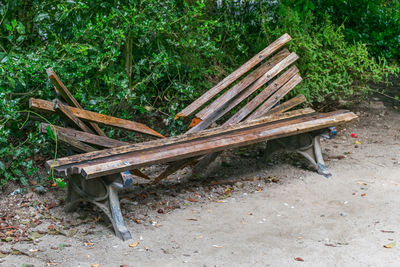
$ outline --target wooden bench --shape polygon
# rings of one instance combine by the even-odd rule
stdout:
[[[204,94],[177,115],[175,119],[179,119],[193,116],[187,134],[166,138],[144,125],[83,110],[51,69],[48,73],[65,104],[60,101],[51,102],[35,99],[30,100],[31,108],[60,113],[80,130],[75,130],[57,126],[52,130],[49,125],[41,124],[42,133],[51,130],[56,131],[60,140],[85,153],[47,161],[46,167],[58,176],[67,177],[69,181],[67,203],[67,210],[73,210],[80,201],[90,201],[104,211],[112,222],[116,235],[125,240],[132,238],[124,223],[119,204],[118,191],[131,185],[135,176],[150,179],[149,183],[156,183],[176,171],[189,165],[196,165],[198,170],[203,169],[224,150],[261,142],[268,141],[266,153],[271,154],[281,149],[299,152],[323,175],[330,176],[323,161],[319,137],[329,127],[348,122],[356,118],[355,114],[344,110],[320,114],[309,108],[288,111],[306,101],[302,94],[278,105],[281,99],[297,85],[301,80],[297,67],[292,64],[299,58],[295,53],[290,53],[284,46],[291,39],[289,35],[285,34],[252,58]],[[102,134],[94,123],[109,125],[150,135],[161,139],[135,144],[110,139]],[[138,169],[149,165],[169,163],[165,171],[153,180]],[[219,123],[219,127],[208,129],[213,123]],[[108,149],[99,150],[92,145]]]

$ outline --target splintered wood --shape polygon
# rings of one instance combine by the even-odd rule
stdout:
[[[68,106],[64,107],[71,112],[74,116],[82,120],[98,123],[104,125],[111,126],[131,131],[139,132],[158,137],[164,137],[164,136],[145,125],[137,122],[122,119],[81,109],[76,108]],[[30,108],[37,110],[55,113],[56,111],[53,107],[53,103],[49,101],[39,99],[31,98],[29,101]]]
[[[344,123],[357,118],[353,113],[345,111],[339,111],[323,114],[319,114],[306,116],[289,120],[270,122],[260,119],[254,121],[246,122],[234,125],[207,130],[195,134],[185,135],[181,138],[177,137],[172,137],[161,140],[152,141],[138,145],[132,145],[111,149],[72,156],[54,161],[50,160],[46,164],[48,168],[54,168],[56,174],[65,176],[73,174],[79,174],[88,179],[94,178],[158,163],[163,163],[178,160],[231,148],[243,146],[259,142],[288,136]]]

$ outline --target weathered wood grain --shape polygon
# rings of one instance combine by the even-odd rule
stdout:
[[[326,127],[327,124],[335,124],[357,118],[353,113],[345,111],[338,111],[325,114],[312,115],[305,117],[273,122],[263,121],[264,118],[231,126],[217,128],[203,131],[199,133],[185,135],[147,142],[139,144],[92,152],[58,159],[54,162],[51,160],[46,163],[49,169],[53,165],[56,169],[76,165],[88,164],[94,166],[99,163],[104,163],[109,167],[113,166],[119,169],[123,165],[127,165],[131,170],[129,161],[115,162],[127,158],[140,161],[149,158],[152,153],[161,153],[157,156],[158,160],[164,157],[168,158],[166,162],[209,153],[214,151],[235,147],[239,144],[245,144],[249,140],[256,142],[262,141],[264,136],[268,136],[268,138],[279,138],[288,133],[299,133],[303,131],[311,131],[320,127]],[[205,142],[207,144],[204,149],[201,144]],[[268,130],[268,134],[263,133]],[[179,151],[174,149],[179,148]]]
[[[237,113],[227,120],[225,124],[230,124],[237,123],[241,121],[246,117],[263,102],[281,87],[298,72],[297,66],[292,66],[272,83],[268,86],[241,109]],[[241,99],[238,100],[242,101]]]
[[[281,113],[291,109],[307,101],[304,95],[300,94],[293,98],[275,107],[268,111],[264,114],[266,116],[277,113]]]
[[[179,117],[186,117],[190,115],[220,92],[231,84],[244,74],[246,73],[260,62],[265,59],[283,46],[291,40],[291,37],[286,33],[283,35],[249,60],[240,67],[225,78],[212,88],[205,93],[195,101],[193,102],[183,110],[177,114],[176,119]]]
[[[224,110],[225,105],[227,105],[230,99],[235,97],[238,94],[244,90],[248,91],[249,87],[254,88],[254,83],[260,84],[262,85],[259,78],[263,76],[266,72],[270,71],[273,67],[285,58],[289,56],[290,52],[286,49],[284,49],[272,57],[266,62],[262,64],[255,70],[245,77],[232,87],[230,88],[210,104],[198,112],[192,121],[189,127],[196,126],[196,124],[206,120],[210,121],[210,117],[220,117],[223,115],[220,115]],[[198,117],[198,114],[208,113],[209,115],[205,118]],[[200,127],[204,129],[208,127]],[[197,130],[191,130],[194,131],[199,131]]]
[[[66,106],[66,108],[70,110],[75,116],[83,120],[88,121],[94,122],[100,124],[111,126],[126,130],[139,132],[158,137],[164,138],[164,136],[143,124],[114,117],[93,112],[71,107]],[[54,113],[56,112],[52,106],[52,102],[44,100],[32,98],[29,101],[30,108],[41,111],[45,111]]]
[[[63,104],[58,100],[57,99],[53,102],[54,104],[54,108],[61,116],[65,118],[71,122],[76,126],[82,130],[88,133],[94,133],[90,128],[72,113],[68,107]]]
[[[196,114],[196,118],[198,118],[202,120],[206,120],[207,118],[211,117],[214,112],[218,110],[235,97],[245,88],[242,87],[234,86],[227,91],[219,97],[208,106]],[[267,82],[272,79],[283,70],[289,66],[296,61],[299,57],[293,52],[282,60],[274,65],[271,69],[266,72],[256,81],[258,88]]]
[[[287,49],[284,49],[270,59],[265,64],[265,69],[262,65],[226,92],[220,97],[200,112],[207,110],[211,110],[210,106],[211,106],[217,101],[227,101],[226,103],[222,103],[219,108],[212,111],[208,117],[203,120],[195,117],[190,125],[193,126],[187,133],[194,133],[208,128],[212,123],[216,121],[232,109],[271,79],[270,75],[264,75],[290,54]],[[174,162],[162,173],[153,181],[155,182],[160,181],[176,171],[192,163],[198,159],[193,159],[192,161],[188,160]],[[288,76],[291,76],[298,71],[297,67],[293,66],[282,75],[270,86],[268,86],[267,92],[277,89],[288,79]],[[232,100],[227,99],[221,100],[223,97],[227,98],[229,94],[235,94],[236,91],[243,91]],[[236,120],[234,117],[228,124],[240,122],[242,120]],[[256,77],[259,79],[255,81]],[[253,112],[253,109],[249,110]]]
[[[112,156],[129,153],[135,151],[147,151],[147,150],[159,147],[167,146],[178,143],[186,143],[192,140],[205,138],[209,136],[223,134],[223,133],[240,131],[245,128],[250,129],[248,128],[256,127],[261,124],[266,124],[271,123],[269,118],[262,117],[254,120],[247,121],[232,125],[222,126],[193,133],[188,133],[181,135],[145,142],[112,148],[108,149],[84,154],[68,156],[69,157],[60,158],[55,161],[51,160],[47,161],[47,166],[50,167],[50,163],[54,167],[58,167],[64,165],[72,164],[84,161],[88,161],[104,157]]]
[[[208,138],[192,140],[186,144],[179,143],[166,147],[159,147],[149,150],[148,149],[144,155],[141,151],[137,152],[105,158],[91,162],[78,164],[68,168],[68,172],[72,174],[81,174],[84,178],[89,179],[118,172],[146,166],[153,164],[163,163],[201,155],[223,150],[247,145],[259,142],[288,136],[305,132],[319,129],[346,122],[357,117],[351,113],[344,113],[332,115],[328,113],[310,116],[291,120],[290,123],[280,121],[275,124],[265,125],[250,129],[245,129],[216,136],[209,136]]]
[[[70,146],[75,150],[79,152],[92,152],[98,150],[98,149],[79,141],[72,137],[61,132],[54,136],[57,136],[57,140],[58,140]]]
[[[291,90],[298,84],[300,83],[302,79],[297,73],[294,77],[293,77],[286,83],[276,92],[260,106],[250,115],[249,114],[249,119],[255,119],[262,116],[284,97]]]
[[[61,127],[59,126],[50,126],[50,124],[45,123],[41,123],[40,126],[40,131],[43,133],[47,133],[47,130],[49,126],[52,131],[54,127],[57,133],[61,133],[68,136],[72,137],[79,141],[107,148],[117,147],[120,146],[129,145],[130,143],[113,139],[111,138],[106,137],[88,133],[68,128]]]
[[[87,143],[107,148],[117,147],[127,145],[131,144],[130,143],[117,140],[106,137],[75,130],[68,128],[61,127],[52,125],[45,123],[40,123],[40,133],[47,133],[49,126],[54,135],[54,136],[58,136],[59,140],[71,146],[76,150],[82,152],[87,152],[98,151],[98,149],[92,147],[84,143]],[[147,175],[140,171],[135,169],[136,170],[131,170],[131,173],[142,178],[146,179],[150,179]],[[53,133],[55,129],[56,133]]]
[[[46,69],[46,70],[48,77],[55,87],[57,91],[61,96],[70,106],[75,107],[81,109],[83,109],[81,105],[79,103],[73,96],[67,88],[62,82],[52,68],[51,68]],[[101,130],[97,124],[90,122],[90,126],[94,129],[96,133],[102,136],[106,136],[104,132]]]
[[[269,120],[271,122],[292,118],[313,113],[316,111],[310,108],[303,108],[305,109],[301,109],[288,112],[284,113],[274,113],[268,116],[264,116],[265,120]],[[195,172],[202,170],[208,167],[210,163],[216,159],[222,152],[221,150],[220,152],[216,152],[205,155],[200,159],[197,158],[185,163],[186,164],[185,166],[196,162],[195,168],[192,170]],[[228,121],[224,124],[229,125]]]

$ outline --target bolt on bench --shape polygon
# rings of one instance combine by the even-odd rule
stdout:
[[[76,150],[84,153],[47,161],[46,167],[53,170],[55,175],[68,178],[67,210],[73,210],[80,201],[89,201],[96,205],[106,214],[113,224],[116,235],[124,240],[130,239],[131,235],[125,225],[119,205],[118,191],[131,185],[136,176],[151,180],[147,175],[141,172],[139,168],[157,164],[169,163],[167,169],[149,183],[155,184],[183,167],[195,165],[194,171],[202,170],[224,150],[267,141],[266,153],[271,154],[281,149],[297,152],[308,160],[320,174],[330,177],[321,154],[320,137],[330,127],[349,122],[358,117],[351,112],[344,110],[327,113],[316,113],[312,108],[305,108],[289,111],[293,108],[305,102],[305,97],[301,95],[295,97],[279,105],[280,100],[302,80],[294,63],[299,57],[294,53],[290,53],[286,48],[280,49],[292,39],[287,33],[279,38],[205,93],[177,115],[175,119],[189,117],[195,113],[187,133],[177,136],[166,138],[145,125],[83,110],[52,70],[48,70],[49,79],[54,83],[60,99],[53,102],[36,99],[29,100],[31,108],[52,112],[57,112],[62,115],[79,130],[41,124],[41,132],[54,131],[60,141],[67,143]],[[107,125],[148,134],[161,139],[135,144],[120,141],[108,138],[95,123]],[[222,126],[208,129],[215,121]],[[106,148],[100,151],[91,145]]]

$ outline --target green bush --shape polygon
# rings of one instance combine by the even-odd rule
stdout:
[[[323,103],[330,100],[345,99],[352,98],[356,95],[365,95],[368,91],[368,82],[379,82],[386,81],[388,75],[398,73],[398,67],[388,64],[384,58],[377,60],[371,57],[365,44],[361,43],[349,43],[345,40],[344,31],[344,26],[337,27],[330,21],[330,17],[326,15],[324,21],[319,22],[319,27],[314,27],[314,18],[309,14],[306,21],[297,11],[284,6],[279,10],[280,18],[280,24],[273,32],[279,35],[285,32],[289,32],[293,38],[289,45],[290,50],[295,51],[299,56],[298,66],[301,74],[304,79],[291,93],[292,95],[300,93],[304,94],[309,102],[319,103]]]

